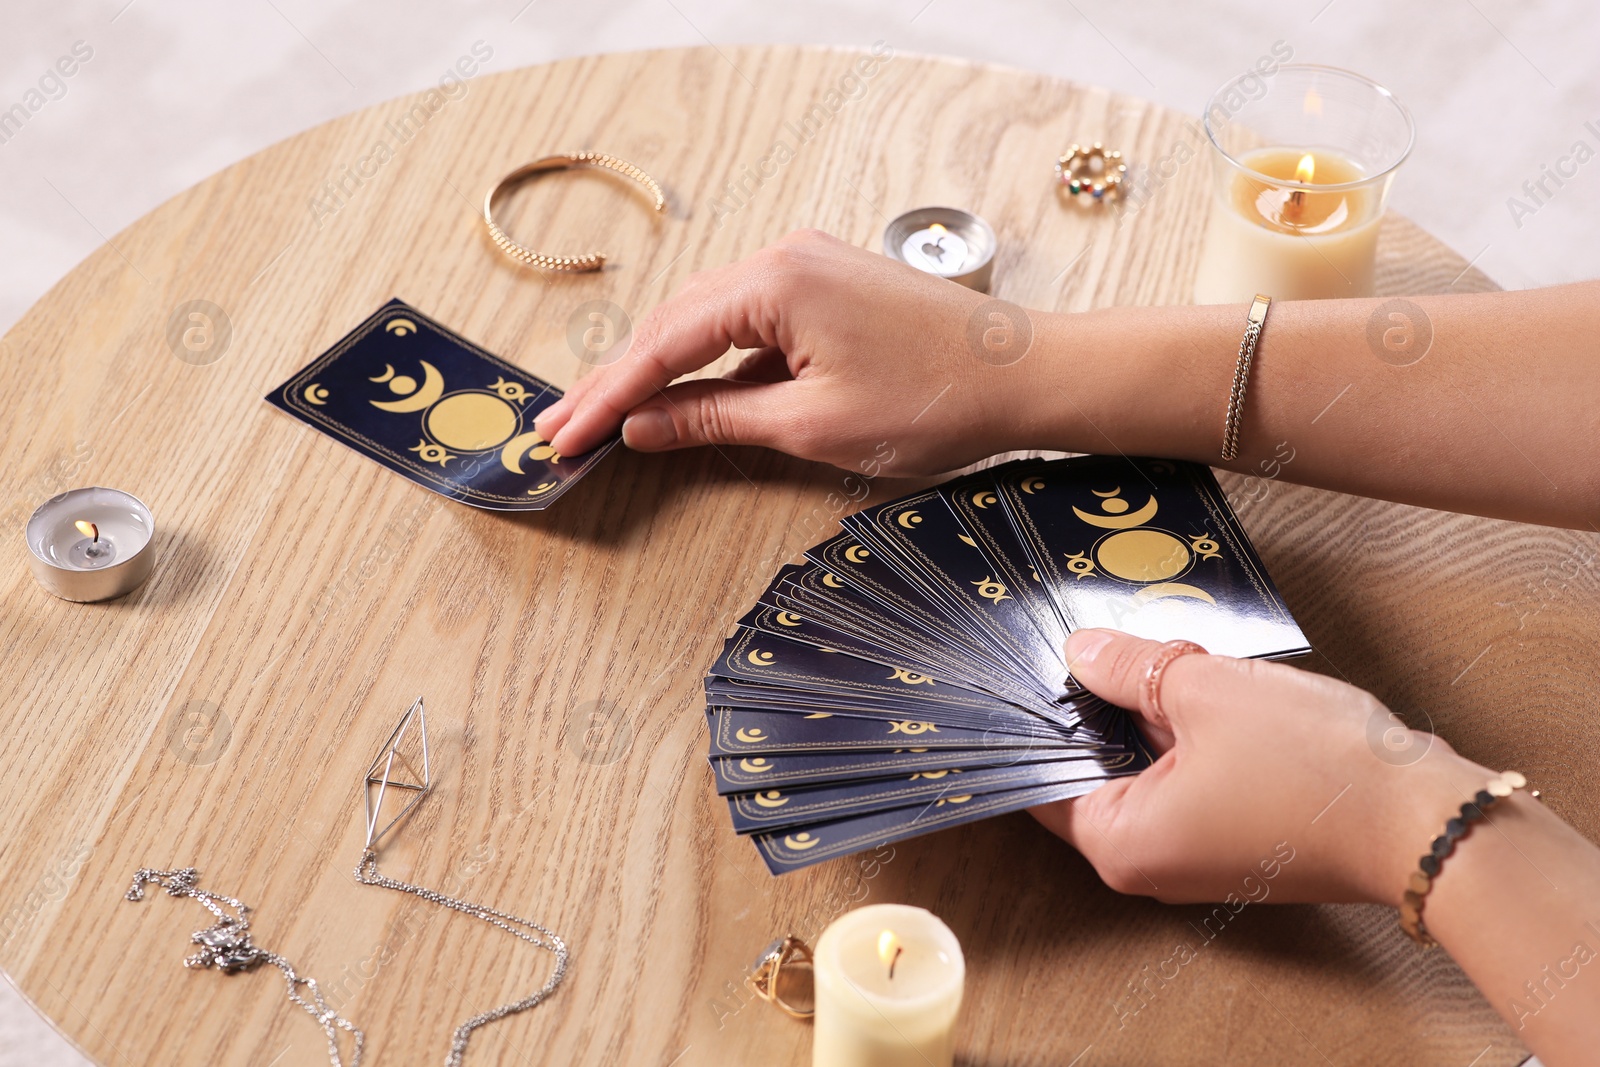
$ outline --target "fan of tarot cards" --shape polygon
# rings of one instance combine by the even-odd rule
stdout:
[[[774,874],[927,832],[1089,792],[1111,778],[1139,772],[1154,758],[1131,717],[1072,682],[1062,649],[1067,635],[1079,627],[1111,627],[1154,640],[1193,639],[1215,654],[1273,659],[1301,656],[1310,649],[1207,466],[1167,460],[1084,456],[1011,462],[845,517],[842,533],[806,551],[804,564],[785,566],[731,636],[706,680],[711,764],[738,833],[749,835]]]

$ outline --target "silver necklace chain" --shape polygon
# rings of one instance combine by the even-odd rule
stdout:
[[[534,1007],[552,995],[565,976],[569,961],[569,951],[563,939],[542,924],[508,914],[486,906],[450,897],[435,891],[388,877],[378,872],[376,852],[369,847],[363,853],[354,871],[354,878],[359,882],[410,894],[430,902],[477,918],[537,947],[550,951],[555,957],[555,965],[550,976],[542,987],[527,997],[471,1017],[456,1028],[444,1067],[461,1067],[472,1032],[487,1024]]]
[[[143,899],[146,884],[157,884],[171,896],[192,898],[218,919],[212,926],[192,933],[191,942],[200,946],[200,951],[184,959],[185,967],[200,969],[216,968],[227,975],[250,970],[265,962],[283,972],[288,998],[314,1018],[327,1036],[331,1067],[344,1067],[338,1044],[338,1030],[353,1034],[354,1044],[350,1067],[360,1067],[364,1042],[363,1032],[337,1014],[326,1001],[315,978],[300,976],[287,959],[255,945],[250,934],[249,906],[237,899],[198,888],[198,869],[190,868],[167,870],[140,868],[124,898],[135,903]],[[221,905],[232,907],[236,914],[229,915]],[[310,1001],[300,994],[303,986],[310,995]]]

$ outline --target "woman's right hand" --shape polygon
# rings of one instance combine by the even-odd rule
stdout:
[[[537,419],[536,430],[563,454],[580,455],[621,429],[625,443],[635,450],[654,451],[709,444],[757,444],[855,471],[872,461],[895,477],[948,471],[1029,440],[1020,402],[1039,389],[1031,367],[998,366],[1006,357],[984,359],[969,341],[970,325],[985,296],[815,231],[799,231],[741,261],[693,276],[681,290],[643,318],[623,358],[586,376]],[[734,347],[752,350],[733,375],[672,384],[676,379],[708,365]],[[1029,337],[1035,321],[1055,318],[1004,306]],[[1013,324],[1007,319],[992,327],[1003,337]]]

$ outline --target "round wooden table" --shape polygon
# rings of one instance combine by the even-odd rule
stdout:
[[[700,678],[734,619],[838,505],[842,474],[755,449],[615,456],[546,514],[507,517],[444,502],[269,407],[261,397],[392,296],[402,297],[509,360],[565,386],[586,369],[567,346],[568,317],[585,301],[610,299],[637,317],[697,269],[726,262],[805,225],[875,248],[887,219],[915,205],[952,204],[981,212],[997,229],[996,295],[1055,310],[1188,299],[1209,182],[1193,121],[1139,101],[1025,72],[931,58],[781,46],[610,54],[494,75],[373,107],[294,137],[223,171],[152,212],[78,266],[7,335],[1,373],[7,530],[0,794],[0,966],[49,1019],[99,1064],[326,1064],[324,1039],[269,970],[228,977],[180,966],[204,914],[189,900],[122,900],[136,867],[197,865],[204,885],[254,904],[256,938],[323,982],[381,1065],[440,1063],[455,1023],[542,983],[549,958],[481,924],[351,880],[362,839],[361,776],[384,735],[419,692],[428,702],[437,789],[383,858],[386,871],[548,922],[573,945],[572,973],[551,1003],[478,1032],[467,1063],[694,1065],[809,1063],[810,1030],[751,997],[742,976],[767,940],[790,932],[810,938],[856,901],[906,901],[934,909],[962,938],[969,966],[959,1057],[966,1065],[1304,1063],[1514,1064],[1518,1042],[1445,955],[1415,950],[1382,908],[1251,907],[1208,941],[1197,909],[1116,896],[1069,850],[1021,814],[895,846],[886,862],[840,861],[775,880],[731,828],[706,766]],[[1228,477],[1244,521],[1322,660],[1480,761],[1524,769],[1558,811],[1595,835],[1598,568],[1594,536],[1435,513],[1272,483]],[[151,504],[160,527],[155,576],[133,596],[96,606],[53,600],[28,577],[20,526],[40,499],[85,483],[123,487]],[[518,163],[561,148],[593,148],[639,162],[668,188],[668,212],[653,218],[625,182],[579,173],[526,185],[508,207],[508,230],[540,250],[610,252],[604,273],[555,277],[520,269],[490,246],[476,208],[486,186]],[[1050,166],[1064,144],[1101,138],[1145,166],[1146,199],[1121,217],[1057,201]],[[1485,278],[1403,219],[1384,229],[1380,288],[1392,294],[1493,288]],[[211,303],[213,334],[179,340],[191,300]]]

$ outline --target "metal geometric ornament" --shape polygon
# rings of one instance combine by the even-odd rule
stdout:
[[[358,882],[412,895],[436,905],[476,918],[554,956],[554,966],[544,985],[516,1001],[474,1015],[455,1027],[444,1063],[446,1067],[461,1067],[472,1033],[485,1025],[536,1006],[552,995],[565,977],[571,955],[563,939],[540,923],[386,876],[378,868],[378,843],[432,790],[423,700],[420,696],[398,723],[370,765],[364,783],[366,800],[365,845],[353,875]],[[392,789],[412,794],[382,828],[383,804]]]
[[[370,850],[414,808],[431,789],[431,784],[424,700],[420,695],[397,724],[369,767],[365,780],[366,832],[364,850]],[[412,794],[382,828],[378,828],[386,795],[391,788]],[[399,780],[395,776],[397,766],[411,780]],[[417,754],[420,747],[421,772],[416,771]]]

